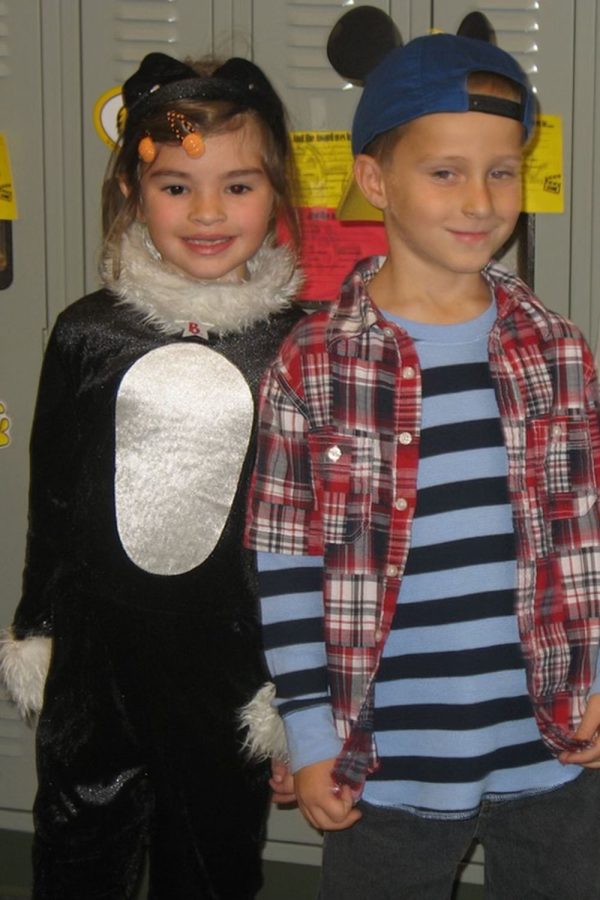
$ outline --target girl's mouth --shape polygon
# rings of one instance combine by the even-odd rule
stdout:
[[[230,236],[216,236],[214,237],[207,237],[185,238],[183,239],[186,246],[195,253],[199,255],[210,255],[217,254],[228,248],[233,243],[234,238]]]

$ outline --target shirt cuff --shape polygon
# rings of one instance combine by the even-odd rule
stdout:
[[[290,759],[290,768],[293,773],[308,765],[338,756],[343,744],[336,731],[330,705],[326,704],[298,710],[284,717],[284,722]]]

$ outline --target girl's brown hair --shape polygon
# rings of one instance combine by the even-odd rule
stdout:
[[[293,247],[297,252],[300,240],[298,222],[292,200],[293,188],[296,178],[290,142],[286,132],[284,139],[274,131],[269,122],[258,110],[246,107],[230,100],[185,100],[172,101],[158,107],[154,106],[146,117],[136,125],[136,129],[118,142],[109,160],[102,189],[103,260],[112,264],[112,273],[115,278],[119,276],[121,243],[122,237],[136,219],[140,200],[140,182],[145,165],[138,156],[138,143],[145,133],[151,134],[154,141],[161,143],[176,143],[166,113],[171,110],[184,115],[203,136],[217,135],[238,130],[250,119],[258,126],[262,139],[262,154],[265,171],[275,194],[275,205],[270,233],[275,234],[277,220],[281,215],[291,237]],[[219,61],[185,61],[202,77],[209,77],[220,65]]]

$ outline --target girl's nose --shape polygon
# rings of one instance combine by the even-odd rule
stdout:
[[[211,192],[210,194],[205,194],[195,197],[190,208],[189,217],[192,221],[204,224],[210,224],[221,221],[225,218],[224,210],[219,195]]]

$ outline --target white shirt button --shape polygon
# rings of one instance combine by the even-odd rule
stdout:
[[[336,462],[341,458],[342,452],[337,444],[332,446],[326,452],[327,458],[332,462]]]
[[[410,366],[405,366],[402,370],[402,378],[407,379],[413,379],[416,373],[414,367]]]
[[[395,508],[400,511],[406,510],[408,506],[408,502],[405,497],[400,497],[395,500]]]
[[[383,634],[381,629],[377,629],[374,636],[376,641],[379,642],[381,641]]]
[[[398,441],[404,445],[410,445],[413,439],[411,433],[407,432],[401,432],[398,436]]]
[[[397,566],[392,564],[391,564],[386,567],[386,575],[389,577],[395,577],[399,574],[399,570]]]
[[[384,327],[383,331],[385,336],[389,337],[393,337],[394,335],[394,331],[391,327],[387,326],[388,327]]]

